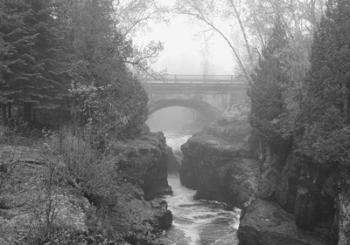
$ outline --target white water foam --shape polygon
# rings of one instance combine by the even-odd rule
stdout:
[[[168,176],[168,182],[172,187],[174,194],[166,197],[166,201],[168,202],[169,208],[172,212],[174,217],[173,230],[177,230],[182,232],[186,238],[187,243],[172,243],[177,244],[199,245],[203,239],[213,239],[216,241],[212,243],[209,242],[204,244],[226,244],[227,241],[231,241],[230,245],[236,244],[236,231],[238,226],[239,216],[239,210],[228,210],[224,209],[224,205],[218,202],[210,202],[198,200],[194,200],[195,191],[187,188],[181,185],[178,176],[174,175]],[[218,238],[212,238],[209,233],[216,233],[218,228],[224,237]],[[219,242],[225,239],[225,243]]]
[[[187,140],[192,136],[190,135],[184,135],[176,133],[165,133],[166,141],[168,146],[170,146],[173,150],[173,151],[177,152],[181,151],[181,145],[187,142]]]
[[[219,202],[211,201],[194,200],[195,191],[182,186],[178,175],[169,175],[168,181],[173,190],[173,195],[165,197],[169,207],[172,212],[174,217],[173,226],[171,230],[167,232],[168,245],[212,245],[210,244],[224,245],[228,244],[233,245],[239,244],[236,234],[239,222],[240,212],[238,209],[232,210],[228,210],[225,205]],[[168,145],[173,148],[174,151],[180,151],[180,146],[186,142],[189,139],[190,135],[170,134],[166,134]]]

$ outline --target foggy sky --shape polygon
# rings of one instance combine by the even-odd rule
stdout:
[[[146,28],[137,32],[134,38],[135,43],[141,46],[145,45],[150,41],[161,41],[164,45],[164,49],[161,53],[157,61],[153,66],[153,69],[157,71],[165,71],[169,73],[182,74],[202,74],[203,70],[203,61],[204,39],[202,33],[208,29],[192,21],[187,17],[178,15],[171,18],[170,23],[160,22],[155,22],[151,24]],[[209,44],[209,74],[233,74],[235,64],[231,51],[223,40],[219,37],[213,34]]]

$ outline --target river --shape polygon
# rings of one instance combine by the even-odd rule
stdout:
[[[168,181],[174,192],[172,196],[167,196],[166,198],[169,208],[172,212],[174,217],[173,226],[165,235],[166,244],[173,245],[238,245],[238,240],[236,234],[239,222],[239,210],[232,210],[222,203],[212,201],[196,200],[193,197],[196,192],[181,185],[178,174],[168,175]],[[190,136],[190,135],[166,133],[167,143],[176,152],[180,152],[180,146],[186,142]]]

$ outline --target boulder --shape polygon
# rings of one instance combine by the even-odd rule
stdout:
[[[168,168],[167,163],[169,159],[169,150],[165,142],[165,136],[161,133],[150,133],[137,139],[123,142],[116,142],[111,146],[110,155],[113,157],[109,160],[112,161],[118,169],[120,177],[124,178],[127,181],[141,187],[144,192],[144,196],[147,201],[157,197],[172,193],[171,189],[167,181]]]
[[[253,159],[235,159],[216,169],[215,168],[209,169],[202,169],[199,173],[207,176],[207,182],[203,177],[197,189],[196,198],[222,201],[237,207],[242,208],[249,206],[250,202],[254,199],[258,189],[259,166],[258,162]]]
[[[90,221],[89,226],[91,230],[97,230],[103,233],[114,233],[118,232],[124,235],[127,242],[134,243],[147,244],[144,240],[151,240],[163,231],[171,226],[172,222],[172,214],[167,208],[167,204],[160,199],[154,199],[165,194],[171,194],[172,192],[167,180],[167,169],[168,151],[163,134],[159,133],[144,135],[134,140],[123,142],[116,142],[111,146],[109,154],[110,158],[105,160],[114,166],[114,179],[117,190],[112,196],[107,193],[103,193],[99,196],[95,197],[97,201],[96,205],[97,208],[95,217]],[[107,211],[108,215],[104,215]]]
[[[162,230],[167,230],[172,226],[173,218],[172,212],[169,210],[168,209],[168,205],[166,201],[160,199],[156,199],[151,202],[152,203],[152,207],[155,209],[155,213],[153,221],[152,221],[155,226]]]
[[[220,138],[216,135],[210,134],[208,130],[195,135],[189,139],[187,143],[182,146],[183,158],[180,174],[181,182],[188,187],[197,190],[196,198],[207,199],[227,202],[238,207],[245,207],[254,199],[258,188],[258,183],[260,171],[259,168],[260,166],[258,161],[250,157],[246,147],[248,143],[243,139],[246,137],[239,137],[240,140],[234,141],[230,141]]]
[[[232,145],[230,143],[213,136],[209,135],[203,135],[197,134],[188,140],[186,144],[182,145],[181,149],[183,153],[183,157],[180,175],[181,180],[184,185],[190,188],[196,189],[200,187],[201,182],[201,178],[208,179],[212,176],[207,176],[207,174],[212,175],[211,171],[226,165],[229,161],[240,156],[240,147]],[[213,178],[217,178],[214,175]]]
[[[334,202],[336,195],[334,191],[336,177],[334,167],[320,164],[310,159],[297,154],[294,149],[289,147],[287,143],[281,142],[279,146],[269,144],[265,142],[263,151],[264,155],[262,163],[258,195],[260,199],[272,201],[277,203],[286,211],[294,215],[296,225],[300,228],[311,231],[320,229],[331,238],[335,239],[332,230],[335,211],[335,204]]]
[[[280,245],[328,245],[335,244],[328,240],[320,234],[302,231],[295,225],[295,221],[293,215],[288,213],[275,203],[258,199],[245,211],[239,227],[238,236],[241,245],[269,245],[273,244]]]
[[[334,220],[336,209],[335,200],[337,199],[336,186],[337,180],[338,178],[333,166],[329,166],[320,164],[301,157],[297,157],[295,153],[291,152],[287,158],[283,168],[279,173],[275,190],[274,200],[284,209],[290,213],[294,214],[296,223],[301,228],[307,230],[323,229],[325,234],[327,234],[335,239],[333,232]]]

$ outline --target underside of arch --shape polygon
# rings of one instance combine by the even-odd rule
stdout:
[[[212,118],[219,118],[222,113],[220,110],[206,102],[202,101],[194,100],[172,99],[164,99],[154,102],[150,103],[148,107],[148,114],[150,115],[155,112],[164,108],[178,106],[193,109],[202,113],[202,114]]]

